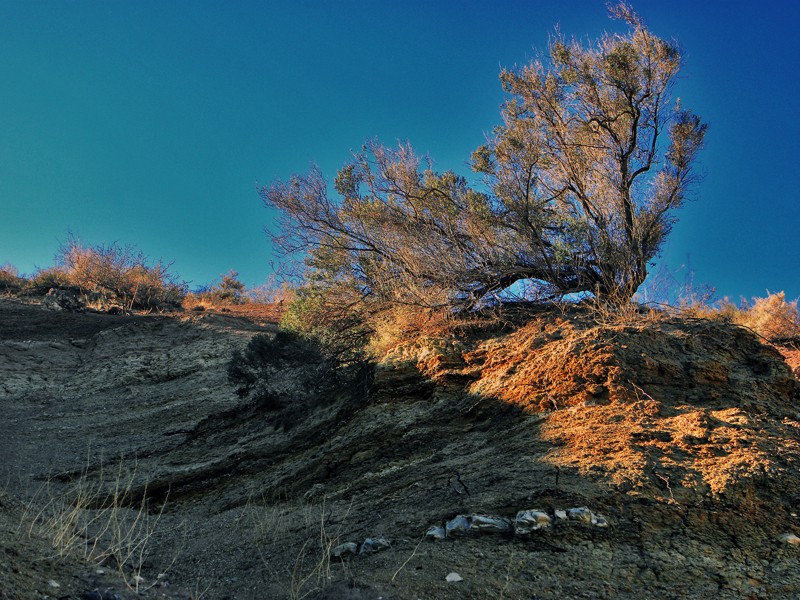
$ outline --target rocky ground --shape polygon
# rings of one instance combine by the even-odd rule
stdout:
[[[278,413],[251,399],[238,397],[226,377],[227,362],[257,334],[275,335],[274,314],[257,311],[127,316],[51,310],[12,299],[0,301],[0,598],[364,598],[375,599],[504,598],[794,598],[800,596],[800,518],[800,427],[798,383],[782,354],[743,329],[707,321],[643,317],[611,322],[582,311],[532,313],[515,325],[465,329],[450,337],[427,335],[392,346],[372,371],[334,384],[313,380],[318,372],[295,352],[277,362],[268,388],[288,406]]]

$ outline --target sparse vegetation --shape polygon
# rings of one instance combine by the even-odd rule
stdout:
[[[85,245],[71,234],[57,252],[54,266],[37,270],[30,278],[21,277],[12,266],[6,265],[0,269],[0,291],[19,296],[44,296],[52,290],[63,290],[80,298],[80,304],[102,310],[115,309],[125,313],[133,310],[154,311],[174,310],[180,307],[188,287],[170,271],[170,265],[160,260],[153,261],[133,246],[122,246],[116,243],[109,244]]]
[[[90,480],[86,470],[62,492],[56,491],[56,484],[48,479],[30,502],[21,524],[30,535],[35,531],[49,538],[59,556],[75,553],[82,554],[86,559],[115,568],[132,590],[139,591],[142,586],[141,571],[151,551],[150,542],[165,506],[152,512],[145,495],[137,502],[132,496],[131,489],[135,473],[124,474],[121,463],[110,490],[104,488],[102,468],[98,479]]]
[[[239,275],[237,271],[231,270],[226,274],[221,275],[219,279],[208,286],[202,287],[197,290],[187,294],[183,305],[188,309],[204,309],[212,307],[220,307],[245,304],[250,301],[245,284],[238,279]]]

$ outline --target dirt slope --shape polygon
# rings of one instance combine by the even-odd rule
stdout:
[[[25,501],[51,476],[50,490],[69,489],[69,481],[100,482],[108,493],[123,478],[132,514],[148,498],[153,526],[141,575],[153,596],[183,598],[560,598],[793,598],[800,595],[799,548],[784,536],[798,533],[800,435],[797,383],[780,354],[741,329],[702,321],[655,320],[624,325],[599,324],[584,313],[542,313],[511,330],[474,332],[447,339],[418,339],[396,347],[376,366],[366,394],[362,382],[321,387],[319,407],[288,428],[255,403],[237,398],[224,373],[229,356],[255,333],[275,331],[273,325],[229,314],[137,318],[48,312],[40,308],[0,300],[0,453],[8,497],[0,511],[5,517],[43,500]],[[0,558],[0,587],[8,598],[74,597],[103,585],[121,595],[129,593],[121,583],[90,581],[75,563],[55,563],[44,573],[27,538],[0,526],[0,544],[21,573],[7,576]],[[511,519],[528,508],[547,513],[551,526],[526,534],[477,532],[478,526],[438,541],[423,538],[429,529],[465,514]],[[283,366],[272,385],[284,395],[317,393],[299,387],[304,363]],[[333,548],[345,542],[363,543],[366,538],[386,539],[391,547],[338,560],[329,558]],[[63,587],[47,588],[50,577]],[[455,571],[462,581],[445,581]]]

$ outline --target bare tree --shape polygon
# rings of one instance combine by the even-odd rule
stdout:
[[[336,197],[330,197],[325,180],[318,170],[260,189],[265,204],[281,209],[285,222],[276,240],[283,249],[307,252],[307,263],[328,288],[347,289],[351,297],[382,304],[475,305],[523,280],[540,294],[557,295],[589,291],[612,301],[628,301],[646,277],[648,262],[657,254],[695,178],[693,164],[707,128],[698,117],[671,100],[671,92],[682,61],[677,45],[655,37],[625,3],[611,9],[612,16],[628,22],[628,34],[608,34],[592,45],[554,35],[547,55],[519,70],[501,72],[501,80],[510,97],[502,109],[503,123],[473,155],[473,168],[486,178],[478,189],[453,172],[437,173],[405,144],[392,150],[370,142],[339,172],[335,184]]]
[[[546,261],[549,274],[543,278],[566,291],[591,290],[620,301],[629,300],[647,275],[648,262],[657,254],[674,221],[674,209],[680,207],[696,178],[693,166],[707,128],[700,118],[671,100],[671,93],[682,62],[678,44],[655,37],[629,5],[622,3],[610,8],[611,16],[627,21],[629,32],[625,35],[606,34],[593,45],[555,35],[551,40],[548,55],[519,70],[501,72],[501,82],[511,97],[502,110],[503,122],[490,141],[473,155],[473,168],[486,174],[495,195],[508,212],[507,222],[519,230]]]

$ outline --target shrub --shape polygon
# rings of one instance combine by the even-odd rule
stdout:
[[[25,279],[19,276],[17,269],[13,265],[6,263],[0,267],[0,294],[18,294],[23,288],[26,281]]]
[[[337,374],[334,363],[326,358],[312,341],[286,331],[280,331],[273,335],[261,334],[254,336],[244,350],[234,352],[228,367],[228,379],[236,388],[237,395],[241,398],[247,398],[261,411],[267,413],[276,426],[288,429],[297,424],[314,408],[329,401],[336,396]]]
[[[31,295],[45,295],[52,289],[75,289],[67,272],[62,269],[55,267],[50,268],[37,270],[26,284],[24,293]]]
[[[345,397],[349,399],[345,406],[346,410],[352,409],[361,401],[367,398],[367,390],[371,384],[372,366],[364,361],[352,361],[347,364],[340,363],[313,339],[285,330],[280,330],[274,334],[259,334],[253,337],[243,351],[235,351],[228,365],[227,373],[229,382],[235,386],[237,395],[241,398],[249,400],[257,409],[266,413],[275,425],[287,430],[307,417],[315,408],[329,403],[338,398]]]
[[[374,315],[369,312],[369,305],[357,302],[347,287],[321,287],[312,282],[295,290],[292,299],[287,306],[280,322],[281,328],[308,340],[312,340],[325,349],[326,356],[341,364],[348,364],[363,359],[366,348],[374,331]]]
[[[248,303],[250,301],[245,284],[238,280],[238,273],[234,270],[230,270],[227,274],[221,275],[219,281],[213,283],[209,286],[200,287],[197,291],[187,294],[187,300],[186,307],[192,309],[220,306],[240,305]]]
[[[753,298],[753,304],[735,316],[734,321],[751,329],[768,340],[776,342],[800,338],[800,311],[798,307],[798,300],[786,301],[784,292],[768,294],[766,298]]]
[[[524,282],[540,297],[557,298],[586,292],[616,303],[627,303],[645,279],[650,261],[658,254],[676,218],[675,214],[692,192],[696,183],[695,160],[705,137],[706,125],[671,96],[683,60],[677,43],[656,37],[625,3],[611,7],[611,16],[628,22],[627,34],[607,34],[595,41],[567,40],[557,32],[551,39],[548,53],[521,69],[501,72],[502,85],[508,96],[501,112],[502,123],[472,157],[472,169],[485,178],[478,187],[453,171],[439,172],[407,144],[394,149],[372,141],[340,169],[331,189],[319,169],[262,187],[259,194],[267,207],[277,209],[283,222],[273,242],[286,253],[305,252],[308,266],[322,272],[325,285],[345,285],[373,309],[402,305],[472,309],[484,306]]]
[[[76,287],[87,298],[98,298],[102,307],[119,304],[123,310],[141,309],[146,310],[166,310],[180,307],[182,301],[186,294],[186,284],[178,280],[176,276],[169,272],[169,266],[160,261],[153,262],[133,246],[121,246],[116,243],[106,245],[84,246],[71,236],[60,249],[56,260],[58,267],[52,274],[65,275],[67,286]]]

